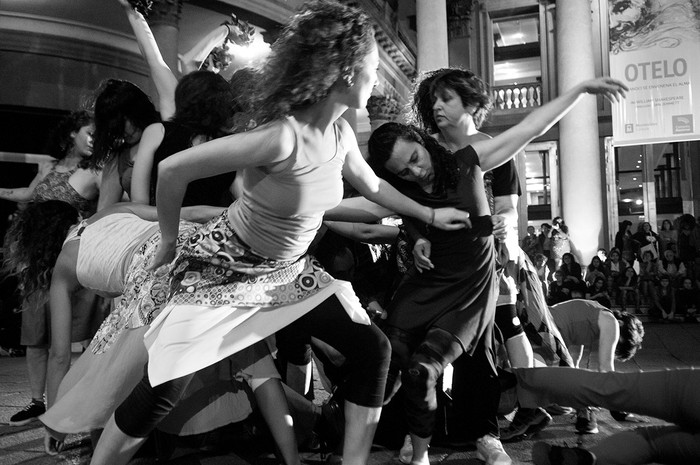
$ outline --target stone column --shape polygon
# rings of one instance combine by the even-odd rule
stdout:
[[[572,241],[581,252],[584,266],[588,262],[604,242],[604,229],[605,207],[603,195],[602,170],[598,125],[596,96],[585,96],[559,123],[560,144],[559,155],[562,216],[569,227]],[[592,22],[590,0],[565,0],[556,3],[556,24],[558,91],[562,94],[580,82],[594,77],[595,73],[592,34]]]
[[[417,43],[417,64],[419,72],[445,67],[449,66],[448,39],[446,0],[416,0]]]
[[[148,17],[148,21],[159,48],[164,60],[176,76],[179,76],[178,63],[178,45],[179,23],[182,11],[182,0],[154,0]]]

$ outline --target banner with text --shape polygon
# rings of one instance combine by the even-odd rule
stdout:
[[[626,99],[613,106],[613,144],[617,146],[635,145],[700,139],[700,125],[697,120],[700,109],[700,0],[608,0],[610,24],[610,75],[626,83],[630,88]]]

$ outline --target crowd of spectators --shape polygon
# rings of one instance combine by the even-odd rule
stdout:
[[[635,232],[633,223],[628,220],[621,221],[613,246],[609,251],[601,247],[586,267],[580,260],[580,255],[568,236],[568,229],[559,216],[550,223],[542,223],[537,235],[534,226],[528,226],[526,235],[521,241],[522,247],[536,266],[550,305],[576,298],[584,298],[596,301],[609,308],[615,307],[640,313],[648,309],[649,318],[665,321],[700,321],[700,216],[697,220],[692,215],[684,214],[674,220],[664,219],[659,231],[655,232],[651,224],[645,221],[638,224]]]

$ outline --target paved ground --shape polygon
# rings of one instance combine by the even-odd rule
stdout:
[[[0,357],[0,465],[20,464],[27,465],[71,464],[80,465],[89,463],[90,445],[88,436],[74,436],[69,439],[66,450],[55,458],[43,454],[43,431],[38,424],[31,424],[24,427],[11,427],[6,423],[9,416],[25,405],[29,399],[23,358]],[[646,324],[646,335],[643,348],[632,362],[617,365],[620,371],[648,370],[679,367],[700,366],[700,324],[650,324]],[[633,428],[636,424],[620,423],[612,419],[606,410],[598,413],[600,433],[595,435],[576,436],[572,418],[561,416],[555,418],[555,422],[536,436],[516,444],[506,444],[505,448],[516,463],[531,463],[530,449],[535,441],[542,440],[557,444],[566,443],[573,446],[580,440],[584,446],[588,446],[620,430]],[[272,457],[244,451],[245,441],[238,441],[237,455],[232,453],[207,454],[181,445],[176,451],[176,458],[167,463],[178,465],[207,465],[224,464],[245,465],[250,463],[264,465],[277,463]],[[431,463],[445,465],[457,464],[464,465],[480,464],[473,450],[460,451],[435,447],[431,449]],[[370,465],[398,464],[397,451],[376,447],[371,456]],[[307,463],[320,464],[323,458],[317,454],[307,454],[303,456]],[[240,440],[240,432],[231,431],[233,443]],[[140,464],[155,463],[151,460],[142,459],[131,462]],[[655,419],[648,419],[652,424],[661,422]]]

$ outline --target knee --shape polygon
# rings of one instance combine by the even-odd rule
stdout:
[[[406,389],[412,392],[429,392],[434,389],[440,374],[432,365],[422,363],[416,360],[412,360],[408,367],[402,374],[402,382],[406,387]]]

